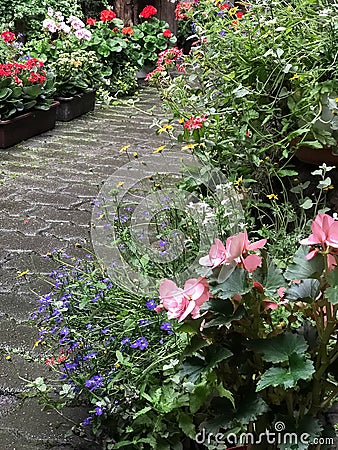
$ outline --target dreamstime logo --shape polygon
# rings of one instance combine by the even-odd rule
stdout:
[[[204,427],[201,432],[197,433],[195,439],[198,444],[211,444],[222,445],[223,449],[225,444],[230,448],[236,445],[258,445],[262,444],[277,445],[283,445],[283,448],[294,448],[294,446],[298,444],[307,445],[313,444],[330,445],[334,444],[334,438],[327,438],[315,437],[311,439],[311,435],[308,433],[304,433],[298,434],[294,432],[287,432],[285,423],[281,421],[277,421],[274,425],[274,432],[267,429],[263,432],[259,433],[246,432],[239,435],[232,433],[207,433]]]
[[[196,156],[174,152],[148,155],[129,162],[114,172],[103,185],[93,207],[91,237],[94,251],[112,279],[121,287],[135,293],[152,296],[157,294],[158,282],[168,268],[167,277],[172,279],[178,284],[183,284],[188,278],[198,276],[199,258],[207,254],[214,238],[218,236],[217,217],[221,211],[223,222],[228,224],[229,232],[238,232],[238,225],[244,217],[240,201],[235,190],[220,170],[201,162]],[[188,177],[190,182],[184,185]]]

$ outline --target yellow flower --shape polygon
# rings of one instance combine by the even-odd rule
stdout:
[[[238,186],[241,182],[242,184],[243,179],[242,176],[240,176],[237,181],[233,182],[235,183],[233,184]]]
[[[37,340],[37,342],[36,340],[33,346],[33,348],[39,347],[38,346],[41,342],[41,340]]]
[[[133,156],[136,158],[138,158],[138,153],[137,152],[133,152]]]
[[[181,124],[185,122],[185,118],[182,118],[177,121]]]
[[[322,189],[326,191],[329,190],[334,189],[334,187],[331,183],[330,185]]]
[[[276,194],[272,193],[273,194],[266,195],[268,199],[273,200],[271,199],[275,200],[278,200],[278,196]]]
[[[114,368],[119,368],[120,366],[119,362],[118,364],[117,362],[114,366],[116,367]]]
[[[293,75],[289,80],[292,81],[300,77],[299,76],[297,73]]]
[[[186,150],[191,149],[198,145],[197,143],[190,143],[188,144],[183,147],[182,146],[182,150]]]
[[[162,152],[162,151],[165,147],[165,145],[163,145],[157,148],[153,151],[154,154]]]
[[[173,126],[171,125],[166,124],[158,130],[157,133],[160,134],[166,131],[173,129]]]
[[[75,68],[76,67],[81,66],[82,64],[82,62],[81,61],[77,61],[73,59],[71,59],[71,61]]]
[[[130,147],[130,145],[126,145],[122,147],[119,152],[121,153],[127,151]]]
[[[121,187],[126,183],[124,182],[120,181],[122,182],[118,182],[116,185],[117,188]]]
[[[4,358],[8,361],[12,360],[11,359],[11,356],[9,355],[8,355]]]
[[[21,277],[27,275],[29,272],[28,268],[27,270],[26,270],[22,272],[18,273],[17,277]]]

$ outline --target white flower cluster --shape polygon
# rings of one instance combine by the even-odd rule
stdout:
[[[66,34],[73,34],[79,39],[90,40],[92,35],[91,31],[86,28],[84,22],[79,18],[75,16],[71,16],[65,19],[61,12],[57,11],[55,12],[50,6],[47,11],[48,16],[43,22],[43,28],[47,28],[50,33],[54,33],[58,31],[62,31]]]

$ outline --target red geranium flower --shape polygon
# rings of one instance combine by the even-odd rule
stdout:
[[[115,18],[116,18],[116,13],[110,10],[102,10],[100,14],[100,19],[102,22],[109,21]]]
[[[130,27],[125,27],[123,28],[122,29],[122,34],[127,35],[127,34],[132,35],[133,33],[133,29]]]
[[[150,5],[147,5],[141,12],[139,16],[146,19],[150,18],[155,15],[157,14],[157,9],[154,7]]]
[[[169,38],[173,37],[172,36],[172,31],[171,33],[170,29],[167,29],[163,31],[163,36]]]
[[[91,17],[90,17],[88,18],[87,19],[86,24],[91,26],[95,25],[96,21],[97,20]]]
[[[53,357],[48,359],[45,361],[46,366],[47,365],[53,365],[55,362],[55,358]]]
[[[3,40],[7,43],[9,43],[13,42],[16,38],[15,34],[12,32],[8,30],[6,30],[0,34]]]

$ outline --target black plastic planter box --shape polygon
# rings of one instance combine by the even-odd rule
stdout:
[[[48,110],[33,110],[16,117],[2,121],[0,121],[0,148],[4,149],[12,146],[22,141],[52,129],[55,127],[56,117],[56,112],[59,102],[54,101]]]
[[[94,110],[95,104],[95,98],[96,94],[94,90],[93,91],[85,92],[75,95],[71,97],[57,97],[57,99],[60,103],[56,111],[56,121],[63,121],[67,122],[86,113]]]

